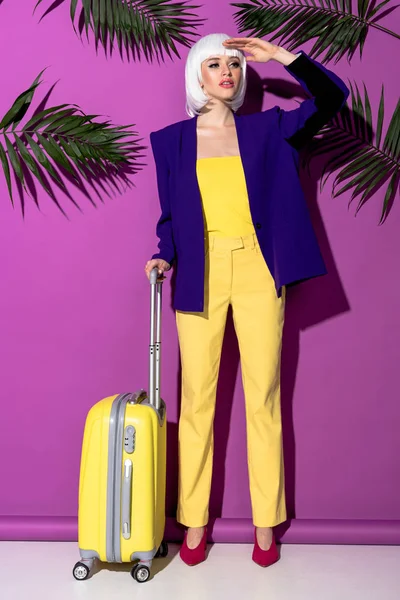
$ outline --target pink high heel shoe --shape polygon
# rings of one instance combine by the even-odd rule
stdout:
[[[256,529],[255,527],[254,532],[255,542],[252,556],[252,560],[262,567],[266,567],[278,561],[279,555],[277,549],[274,535],[273,534],[271,546],[268,550],[264,550],[259,546],[257,538]]]
[[[185,533],[184,540],[180,550],[180,557],[187,565],[192,566],[196,565],[204,561],[206,558],[205,554],[207,542],[207,527],[205,527],[203,535],[201,540],[199,544],[196,548],[190,549],[187,544],[187,530]]]

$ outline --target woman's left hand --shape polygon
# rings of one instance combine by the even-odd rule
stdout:
[[[259,38],[245,38],[247,37],[239,38],[236,37],[227,39],[223,43],[226,48],[238,49],[244,52],[248,52],[251,56],[245,56],[247,62],[256,62],[265,63],[272,59],[275,59],[282,49],[278,46]]]

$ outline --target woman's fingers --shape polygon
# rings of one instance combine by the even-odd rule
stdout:
[[[223,43],[230,43],[228,44],[235,43],[246,43],[257,40],[257,38],[243,37],[239,37],[241,38],[230,38],[224,41]]]
[[[165,269],[166,270],[168,270],[169,266],[169,265],[166,261],[159,259],[153,259],[149,261],[148,261],[145,266],[145,271],[147,275],[148,278],[150,278],[150,274],[153,268],[157,268],[158,270],[158,277],[159,277],[163,278]]]

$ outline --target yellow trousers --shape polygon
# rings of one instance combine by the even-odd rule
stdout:
[[[235,331],[238,339],[246,412],[247,454],[253,524],[258,527],[272,527],[286,520],[280,397],[280,369],[282,334],[284,321],[285,287],[281,299],[277,297],[274,281],[262,255],[256,234],[243,237],[222,237],[207,235],[206,241],[205,303],[204,312],[190,312],[176,311],[176,318],[182,369],[182,394],[179,424],[179,468],[177,521],[189,527],[199,527],[207,524],[212,472],[214,440],[213,424],[220,359],[228,308],[231,303]]]

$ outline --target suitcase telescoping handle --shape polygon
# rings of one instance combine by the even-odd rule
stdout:
[[[158,411],[161,405],[160,396],[160,356],[161,334],[161,321],[162,299],[162,287],[163,279],[158,280],[158,267],[151,269],[150,276],[151,303],[150,312],[150,344],[149,348],[150,352],[149,371],[149,401]]]

